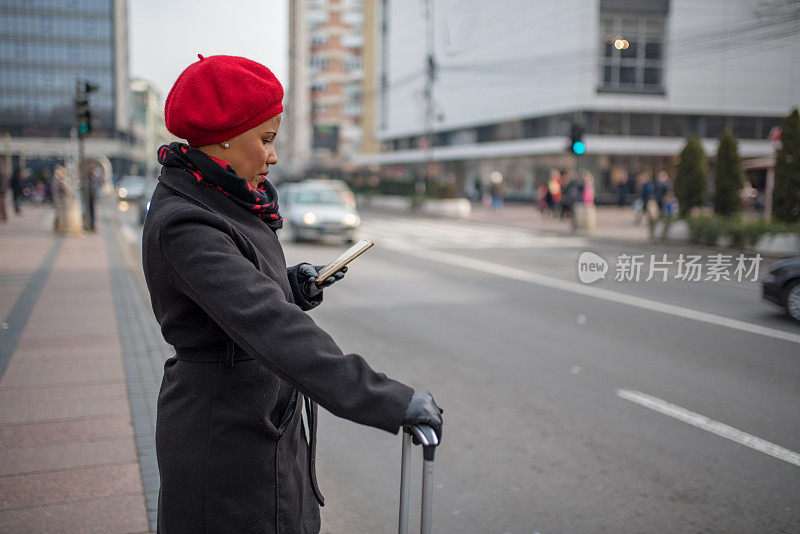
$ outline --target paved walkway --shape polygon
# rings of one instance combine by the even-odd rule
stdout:
[[[136,444],[112,284],[108,246],[102,231],[82,238],[58,238],[52,231],[52,208],[25,206],[22,216],[11,216],[9,223],[0,225],[0,311],[4,322],[0,335],[0,522],[0,532],[148,532],[150,527]]]
[[[634,215],[631,207],[620,208],[616,206],[597,206],[597,229],[590,234],[572,231],[570,219],[566,218],[561,219],[543,216],[532,203],[517,203],[507,202],[501,210],[495,211],[481,205],[473,203],[471,219],[473,220],[571,235],[590,235],[595,238],[633,242],[644,242],[649,241],[649,229],[646,223],[634,224]]]

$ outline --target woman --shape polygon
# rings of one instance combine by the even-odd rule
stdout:
[[[345,355],[305,312],[322,302],[322,290],[314,284],[318,268],[305,263],[287,269],[276,231],[282,226],[275,189],[267,179],[270,166],[278,162],[274,144],[281,122],[283,89],[269,69],[249,59],[227,56],[201,58],[184,70],[169,93],[164,111],[168,131],[189,142],[160,147],[158,155],[163,168],[143,229],[143,264],[153,308],[166,341],[176,348],[176,356],[166,361],[157,414],[156,448],[161,480],[159,503],[159,532],[318,532],[322,496],[316,484],[314,468],[316,417],[316,402],[338,416],[396,433],[403,424],[427,423],[441,433],[441,414],[429,392],[417,391],[372,370],[360,355]],[[300,421],[304,401],[310,429]],[[342,278],[343,271],[323,286]]]

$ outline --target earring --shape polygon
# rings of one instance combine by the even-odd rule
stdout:
[[[229,148],[230,146],[228,142],[225,142],[223,145],[224,148]]]

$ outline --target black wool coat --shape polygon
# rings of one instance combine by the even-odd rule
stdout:
[[[304,312],[319,303],[302,298],[295,267],[287,269],[282,249],[275,233],[259,219],[210,186],[196,181],[188,171],[164,167],[143,230],[143,266],[154,312],[166,341],[176,349],[176,356],[167,360],[157,410],[156,449],[161,480],[158,523],[160,533],[296,533],[319,532],[319,503],[322,499],[316,487],[313,456],[315,421],[307,435],[301,414],[305,395],[337,416],[396,433],[414,390],[371,369],[362,357],[352,354],[344,355],[333,340]]]

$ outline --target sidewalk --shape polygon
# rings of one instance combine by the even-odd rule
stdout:
[[[101,230],[82,238],[59,238],[52,232],[53,210],[48,206],[25,206],[22,216],[11,215],[9,223],[0,225],[0,310],[4,322],[0,337],[0,532],[147,532],[150,528],[138,458],[113,294],[107,243]]]
[[[597,228],[593,233],[580,232],[572,232],[570,218],[560,219],[542,216],[533,203],[525,203],[507,202],[502,210],[495,211],[479,204],[473,203],[470,220],[511,226],[570,235],[589,236],[596,238],[628,242],[649,242],[649,230],[646,223],[634,224],[634,215],[631,206],[621,208],[614,206],[601,205],[596,207],[597,219]]]

